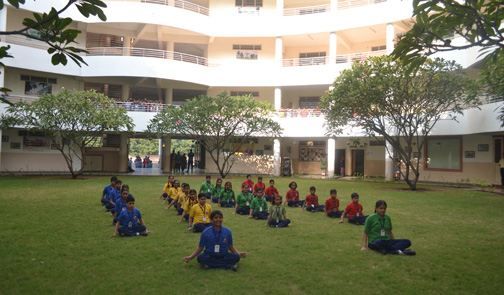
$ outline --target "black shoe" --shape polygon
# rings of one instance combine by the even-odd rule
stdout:
[[[416,255],[416,252],[415,251],[411,249],[408,249],[401,252],[405,253],[403,254],[406,255],[412,256]]]
[[[386,255],[387,253],[384,249],[380,248],[376,250],[378,252],[383,255]]]
[[[237,269],[237,264],[233,264],[235,265],[231,265],[230,268],[232,270],[235,272],[239,269]]]
[[[118,234],[122,237],[126,236],[125,235],[125,234],[121,232]]]
[[[148,232],[146,231],[138,233],[142,236],[148,236]]]
[[[256,216],[252,217],[256,220],[260,219]]]
[[[205,264],[201,264],[201,266],[203,270],[207,270],[211,268],[209,266]]]

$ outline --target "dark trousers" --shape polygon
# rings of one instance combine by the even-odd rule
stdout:
[[[235,202],[233,202],[221,201],[220,203],[221,207],[226,207],[228,208],[233,207],[235,206]]]
[[[309,206],[307,206],[306,209],[307,211],[314,212],[319,212],[324,211],[325,206],[324,205],[321,205],[317,206],[313,206],[315,207]]]
[[[162,196],[165,200],[168,196],[168,194],[167,193],[163,193]]]
[[[259,211],[254,211],[253,213],[253,217],[259,219],[266,220],[268,217],[268,212],[266,211],[261,212]]]
[[[403,251],[411,246],[411,241],[407,239],[403,239],[387,240],[389,241],[378,239],[376,239],[369,243],[368,244],[369,249],[376,250],[385,250],[386,253],[391,254],[398,254],[398,250],[399,250]]]
[[[328,217],[337,218],[341,218],[341,216],[343,213],[343,211],[328,211],[327,217],[328,215]]]
[[[115,205],[114,205],[109,202],[105,205],[105,207],[107,210],[111,210],[115,208]]]
[[[146,227],[142,225],[138,225],[133,227],[122,226],[118,228],[118,231],[126,236],[135,236],[139,235],[139,233],[146,231]]]
[[[287,203],[289,207],[302,207],[302,206],[304,202],[305,201],[296,201],[298,202],[292,201],[288,201],[288,203]]]
[[[184,213],[184,218],[187,222],[189,218],[189,214],[187,213],[185,215]]]
[[[236,210],[238,214],[243,215],[248,215],[250,212],[250,208],[248,207],[238,207],[237,210]]]
[[[502,187],[504,188],[504,168],[500,168],[501,182]]]
[[[213,203],[218,203],[219,199],[218,197],[213,197],[212,200]]]
[[[196,232],[201,232],[207,228],[213,225],[211,224],[213,223],[195,223],[197,224],[193,224],[193,231]]]
[[[189,168],[192,172],[194,167],[193,161],[189,161],[188,163],[188,167],[187,171],[189,172]]]
[[[368,216],[359,216],[353,215],[355,216],[350,217],[348,221],[351,223],[358,225],[364,225],[366,220]]]
[[[179,207],[178,209],[177,207],[177,212],[178,214],[176,215],[182,215],[184,211],[183,208]]]
[[[287,227],[288,224],[290,224],[290,219],[285,219],[278,222],[274,219],[270,219],[269,224],[269,226],[274,227],[282,228],[283,227]]]
[[[207,265],[211,268],[222,269],[228,269],[233,265],[239,262],[241,256],[237,253],[233,253],[227,252],[229,253],[213,253],[209,254],[205,253],[202,253],[197,256],[197,261],[201,264]]]
[[[108,201],[106,198],[102,198],[101,200],[101,204],[104,205],[105,205],[109,202]]]
[[[269,202],[273,201],[274,197],[273,196],[265,195],[264,194],[264,198],[265,198],[267,202]]]

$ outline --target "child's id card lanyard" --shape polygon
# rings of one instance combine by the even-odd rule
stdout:
[[[356,216],[359,217],[360,215],[360,208],[358,204],[355,204],[356,209],[357,213]]]
[[[385,228],[385,218],[383,218],[383,221],[380,217],[379,219],[379,222],[381,226],[382,230],[381,228],[381,236],[384,237],[385,237],[386,233]]]
[[[128,227],[130,227],[131,229],[132,225],[132,219],[133,221],[135,217],[134,213],[134,209],[131,213],[131,215],[129,211],[128,213],[129,220]]]
[[[221,234],[221,230],[218,231],[218,235],[216,235],[215,231],[217,231],[213,228],[212,230],[215,238],[216,239],[216,243],[214,249],[215,254],[220,252],[220,246],[219,242]]]
[[[200,208],[203,213],[203,221],[207,222],[205,221],[207,221],[206,218],[206,204],[205,206],[205,210],[200,204],[199,206]]]

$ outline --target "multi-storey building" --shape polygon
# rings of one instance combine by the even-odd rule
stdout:
[[[213,96],[227,90],[231,95],[252,94],[254,98],[272,103],[278,111],[278,121],[284,129],[281,139],[251,138],[248,148],[254,155],[238,156],[232,172],[280,175],[282,158],[290,157],[293,173],[321,174],[321,161],[326,160],[329,177],[335,174],[374,176],[391,176],[391,161],[386,154],[384,143],[357,133],[344,134],[336,138],[325,137],[324,112],[318,109],[319,99],[330,86],[340,71],[349,67],[351,62],[372,56],[388,54],[393,50],[397,35],[407,31],[412,13],[412,1],[390,0],[135,0],[108,1],[106,11],[107,21],[82,17],[75,8],[66,14],[74,19],[73,27],[82,31],[78,46],[87,48],[89,54],[84,57],[89,66],[52,66],[44,43],[17,36],[6,36],[1,39],[0,45],[10,45],[13,59],[3,59],[7,67],[1,73],[0,84],[12,89],[8,100],[31,100],[44,91],[56,92],[64,87],[68,89],[95,89],[125,103],[135,124],[136,136],[142,136],[150,119],[166,104],[181,104],[188,98],[203,94]],[[498,106],[494,103],[485,103],[480,110],[470,108],[458,122],[444,121],[437,123],[422,155],[415,155],[422,163],[420,180],[443,181],[456,181],[464,178],[485,180],[489,183],[500,183],[499,169],[497,163],[504,148],[503,135],[494,111]],[[22,130],[2,130],[0,171],[66,171],[63,158],[43,138],[28,134]],[[125,171],[127,158],[127,135],[107,135],[104,146],[90,150],[89,170]],[[9,6],[0,11],[0,31],[21,28],[22,19],[36,12],[46,11],[48,5],[57,6],[57,1],[29,2],[19,10]],[[481,64],[476,49],[447,53],[446,58],[457,60],[474,78]],[[162,149],[165,169],[169,160],[170,140],[164,139]],[[217,170],[201,151],[201,164],[211,172]],[[149,102],[141,104],[126,102],[129,98]]]

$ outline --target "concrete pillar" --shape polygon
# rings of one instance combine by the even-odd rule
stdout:
[[[168,51],[167,55],[167,59],[173,59],[174,43],[173,41],[167,41],[166,44],[166,51]]]
[[[280,143],[279,139],[274,139],[273,149],[274,155],[273,153],[274,163],[274,175],[275,177],[279,177],[281,172],[281,162]]]
[[[282,99],[281,89],[279,88],[275,88],[274,93],[274,106],[276,110],[280,109],[281,105]]]
[[[119,166],[119,172],[127,172],[128,162],[128,137],[127,133],[124,133],[120,134],[120,142],[119,159],[119,163],[118,168]]]
[[[2,167],[1,163],[2,165],[2,142],[0,142],[0,171],[3,171]],[[0,138],[2,138],[2,129],[0,129]]]
[[[329,45],[329,62],[330,64],[334,64],[336,63],[337,47],[337,36],[335,32],[331,32],[330,34]]]
[[[162,171],[166,173],[170,173],[171,172],[170,165],[171,165],[170,160],[171,138],[172,137],[166,136],[162,138],[162,162],[163,166],[162,167]]]
[[[277,16],[281,17],[282,15],[283,17],[284,1],[285,0],[277,0],[276,4],[276,8]]]
[[[130,98],[129,91],[130,93],[130,88],[128,84],[122,84],[122,97],[121,97],[123,101],[125,101],[129,99]]]
[[[173,88],[166,88],[165,100],[165,104],[169,105],[173,104]]]
[[[1,10],[0,11],[0,31],[7,31],[7,7],[5,7]],[[4,37],[3,35],[2,37]]]
[[[334,177],[335,171],[335,152],[336,154],[335,145],[335,139],[331,138],[328,139],[327,148],[327,161],[328,177],[330,178]]]
[[[283,52],[283,41],[281,37],[277,37],[276,39],[275,48],[275,61],[277,65],[281,67],[282,66]]]
[[[386,146],[385,153],[384,158],[385,156],[385,179],[387,180],[391,180],[393,179],[394,169],[394,162],[391,156],[389,156],[394,154],[393,153],[393,149],[392,145],[388,142],[386,140]],[[387,152],[388,149],[388,151],[390,152]]]
[[[394,25],[390,23],[388,23],[386,29],[386,47],[387,55],[390,55],[394,49],[394,42],[395,34]]]
[[[162,147],[163,142],[162,139],[158,139],[158,145],[159,157],[158,166],[160,170],[161,171],[162,171],[163,163],[163,157],[164,153],[163,146]]]

